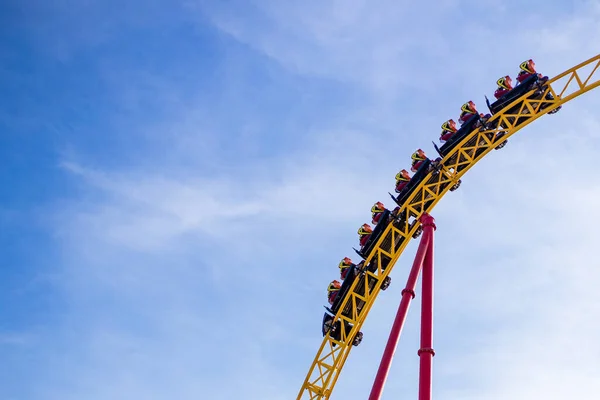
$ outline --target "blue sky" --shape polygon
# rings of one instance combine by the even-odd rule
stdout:
[[[380,1],[90,1],[6,2],[0,12],[1,143],[0,236],[0,399],[285,399],[294,398],[321,340],[320,326],[327,283],[337,276],[337,263],[357,245],[356,228],[368,220],[371,204],[386,199],[397,171],[408,166],[411,152],[421,146],[430,154],[442,122],[457,115],[461,104],[470,99],[483,106],[483,94],[492,95],[497,77],[516,74],[520,62],[532,56],[541,72],[552,76],[600,52],[600,5],[597,1],[531,2],[531,13],[520,13],[520,2],[443,0],[438,2]],[[595,175],[600,129],[600,95],[592,92],[529,127],[466,175],[462,187],[437,206],[436,260],[435,393],[442,399],[588,397],[597,390],[600,324],[594,316],[600,306],[597,284],[600,274],[594,258],[600,214],[596,209],[600,188]],[[367,398],[414,252],[414,242],[394,270],[392,287],[379,298],[364,327],[365,341],[352,352],[332,398]],[[385,393],[389,397],[416,394],[419,301],[414,302]]]

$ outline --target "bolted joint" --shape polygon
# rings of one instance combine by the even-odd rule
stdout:
[[[429,226],[433,227],[434,230],[436,230],[435,219],[430,215],[426,213],[424,213],[420,216],[419,221],[420,221],[422,226],[425,227]]]
[[[414,291],[409,289],[406,289],[406,288],[402,290],[401,295],[403,296],[407,293],[411,295],[414,300],[415,297],[416,296]]]
[[[435,356],[435,352],[433,348],[420,348],[417,353],[419,357],[420,355],[424,353],[428,353],[432,355],[433,356]]]

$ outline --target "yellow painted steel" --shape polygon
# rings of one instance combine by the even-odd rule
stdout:
[[[440,173],[430,172],[414,190],[402,206],[399,212],[409,222],[409,216],[413,222],[425,212],[429,213],[448,190],[473,166],[502,142],[527,125],[561,105],[595,88],[600,86],[600,54],[549,80],[543,95],[536,100],[528,98],[535,94],[533,89],[525,95],[509,104],[491,118],[486,126],[494,125],[496,128],[488,130],[477,129],[466,136],[441,161]],[[382,234],[365,261],[365,266],[377,259],[377,270],[356,278],[348,292],[332,322],[345,321],[353,325],[349,333],[342,329],[340,341],[330,337],[329,333],[325,336],[296,399],[329,399],[333,389],[352,347],[352,339],[360,329],[380,290],[381,284],[390,273],[395,263],[419,227],[418,221],[403,225],[403,230],[391,223]],[[349,304],[353,306],[351,316],[341,315]],[[375,286],[370,290],[367,280],[376,280]],[[544,100],[548,91],[553,95],[554,100]],[[386,268],[382,270],[382,260],[390,260]],[[358,312],[356,305],[363,302],[364,306]],[[364,288],[361,292],[356,292],[357,287]],[[496,135],[503,133],[501,139]],[[546,108],[541,109],[542,103]]]

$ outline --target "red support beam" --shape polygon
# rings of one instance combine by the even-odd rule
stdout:
[[[433,241],[433,232],[435,227],[433,218],[427,214],[421,216],[420,221],[423,227],[423,233],[405,288],[402,292],[402,297],[382,358],[369,398],[369,400],[380,400],[383,390],[400,336],[408,311],[411,300],[415,297],[415,289],[419,274],[427,255]]]
[[[422,293],[421,316],[421,341],[418,353],[420,360],[419,389],[418,400],[431,400],[432,396],[432,359],[435,354],[433,348],[433,302],[434,280],[434,238],[433,231],[435,228],[434,219],[429,216],[430,220],[422,221],[423,231],[429,230],[431,233],[422,269]]]

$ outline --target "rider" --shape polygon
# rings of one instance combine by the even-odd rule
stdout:
[[[461,113],[459,119],[461,126],[473,117],[477,115],[478,114],[475,103],[473,101],[469,101],[461,106]]]
[[[528,59],[530,60],[525,61],[520,64],[520,71],[517,78],[519,84],[531,76],[536,73],[535,63],[532,59]],[[547,80],[548,78],[538,73],[539,80]]]
[[[345,279],[349,271],[351,266],[353,266],[353,262],[352,261],[349,257],[344,257],[346,258],[342,259],[338,266],[339,266],[340,270],[340,277],[343,281]]]
[[[513,89],[512,83],[512,79],[508,75],[498,79],[497,82],[498,87],[495,92],[494,95],[498,100],[500,98],[509,92]]]
[[[358,231],[360,246],[363,247],[367,242],[369,238],[373,231],[371,226],[369,224],[365,223],[360,227]]]
[[[373,206],[371,210],[372,214],[372,222],[375,226],[378,223],[385,210],[385,208],[384,204],[380,202],[376,202]]]
[[[334,305],[333,304],[340,290],[341,286],[340,282],[336,280],[333,280],[329,285],[327,289],[328,295],[328,301],[330,305]]]
[[[442,130],[440,137],[440,142],[444,142],[450,139],[457,131],[455,120],[451,119],[447,121],[441,126]]]
[[[419,168],[422,164],[427,158],[426,154],[424,153],[422,149],[417,149],[412,155],[411,157],[412,161],[411,171],[413,172],[417,172]]]
[[[409,182],[411,178],[408,172],[404,169],[401,170],[401,171],[397,173],[395,178],[396,180],[396,187],[395,189],[396,193],[400,193],[406,186]]]

